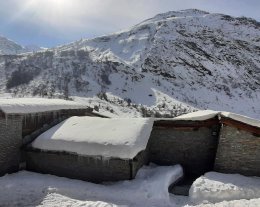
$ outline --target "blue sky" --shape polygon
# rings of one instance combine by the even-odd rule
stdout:
[[[22,45],[35,44],[41,46],[50,47],[74,41],[83,38],[90,38],[118,31],[127,28],[155,15],[163,12],[194,8],[216,13],[222,13],[234,16],[245,16],[253,18],[260,21],[260,0],[0,0],[0,35],[7,37]]]

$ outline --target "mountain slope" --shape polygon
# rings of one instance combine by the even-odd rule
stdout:
[[[23,49],[23,47],[16,43],[4,37],[0,36],[0,54],[16,54],[20,53]]]
[[[40,47],[39,47],[35,45],[29,45],[24,47],[18,44],[13,41],[6,38],[7,37],[0,36],[0,55],[13,55],[23,53],[30,52],[34,52],[39,51],[45,49]]]
[[[47,96],[51,97],[56,96],[63,98],[72,97],[82,101],[94,102],[91,97],[97,96],[104,100],[96,104],[99,108],[109,107],[112,112],[114,106],[119,106],[125,109],[140,112],[144,115],[166,114],[173,116],[199,108],[204,109],[225,110],[260,118],[260,23],[250,18],[236,18],[226,15],[209,13],[197,10],[183,10],[183,11],[160,14],[137,25],[127,30],[93,39],[85,39],[47,51],[29,55],[0,57],[0,74],[1,82],[0,88],[3,93],[7,91],[19,95]]]

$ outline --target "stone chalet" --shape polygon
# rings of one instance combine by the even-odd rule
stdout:
[[[86,106],[71,101],[55,100],[39,101],[39,105],[29,100],[18,104],[16,99],[8,103],[0,103],[0,175],[17,171],[23,169],[95,182],[111,181],[133,179],[140,167],[151,162],[161,165],[172,165],[179,164],[183,167],[185,176],[195,178],[209,171],[214,171],[226,173],[237,173],[250,176],[260,176],[260,121],[239,115],[226,112],[201,111],[170,119],[134,118],[126,119],[101,117]]]
[[[43,132],[62,121],[72,116],[101,116],[94,113],[93,109],[73,101],[68,101],[57,99],[29,98],[16,98],[14,99],[0,99],[0,176],[8,173],[15,172],[21,168],[25,161],[23,156],[22,149],[25,145],[33,140]]]

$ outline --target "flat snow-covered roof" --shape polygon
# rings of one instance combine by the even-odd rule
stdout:
[[[255,119],[245,116],[242,115],[229,112],[221,112],[220,115],[222,117],[224,117],[239,121],[249,125],[254,126],[260,128],[260,120]]]
[[[216,117],[219,113],[218,111],[208,110],[200,110],[202,111],[198,111],[186,114],[173,118],[173,120],[186,120],[197,121],[201,121],[209,119]]]
[[[228,118],[253,126],[259,127],[260,129],[260,120],[253,119],[249,117],[238,114],[233,113],[229,112],[218,111],[208,110],[203,110],[199,111],[182,115],[174,118],[171,120],[186,120],[197,121],[201,121],[213,118],[217,116]]]
[[[0,110],[7,114],[18,114],[33,113],[51,111],[59,110],[64,109],[80,109],[89,108],[86,105],[72,101],[65,100],[59,99],[36,98],[35,98],[4,98],[0,99]]]
[[[153,125],[153,120],[146,118],[113,118],[109,119],[94,117],[71,117],[42,134],[32,143],[32,147],[43,150],[60,151],[73,152],[81,155],[111,157],[116,157],[124,159],[132,159],[140,152],[146,149],[147,143],[148,142]]]

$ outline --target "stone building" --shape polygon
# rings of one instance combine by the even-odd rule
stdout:
[[[212,118],[200,120],[185,120],[180,119],[158,120],[154,122],[154,126],[151,135],[149,143],[150,161],[155,163],[159,165],[170,165],[181,164],[184,170],[185,176],[197,177],[209,171],[213,170],[215,156],[217,149],[218,141],[218,137],[220,126],[218,119],[218,117],[212,117]]]
[[[18,171],[24,165],[25,161],[22,155],[22,147],[33,140],[40,134],[65,119],[72,116],[95,116],[91,108],[74,102],[54,99],[26,98],[19,98],[15,99],[0,99],[0,176],[9,173]]]
[[[240,115],[228,112],[219,112],[208,110],[191,113],[171,119],[172,124],[177,121],[175,125],[180,121],[182,122],[179,132],[173,128],[167,133],[161,130],[155,133],[155,137],[162,134],[159,139],[160,140],[167,136],[169,137],[160,147],[162,152],[164,151],[168,153],[160,153],[157,157],[155,153],[155,161],[161,164],[169,164],[177,162],[182,164],[187,174],[201,175],[208,171],[217,171],[223,173],[238,173],[243,175],[260,176],[260,121]],[[158,143],[153,139],[153,132],[151,138],[154,147],[158,149]],[[189,127],[189,125],[192,125],[193,132],[185,132],[185,128]],[[151,153],[151,157],[153,160],[153,153]],[[196,124],[201,125],[196,128]],[[174,140],[172,143],[168,140]],[[160,125],[164,125],[162,121]],[[156,154],[159,150],[155,150]],[[176,153],[169,153],[170,152],[178,152]]]
[[[218,146],[215,163],[214,170],[219,172],[228,173],[237,173],[249,176],[260,176],[260,122],[248,119],[241,119],[238,115],[229,116],[225,116],[225,113],[224,116],[222,114],[220,121],[222,125],[220,133]]]
[[[146,147],[149,139],[153,124],[151,119],[140,118],[124,119],[117,118],[107,119],[95,117],[71,117],[42,134],[29,145],[26,150],[26,155],[27,169],[33,171],[89,181],[96,182],[126,180],[133,179],[141,166],[148,163],[148,152]]]
[[[38,99],[38,104],[29,99],[4,101],[0,100],[0,176],[9,173],[22,169],[95,182],[124,180],[133,179],[140,167],[151,162],[161,165],[170,165],[181,164],[184,170],[185,176],[193,179],[209,171],[216,171],[226,173],[239,173],[245,175],[260,176],[260,121],[232,113],[211,111],[207,110],[188,114],[171,119],[134,119],[118,119],[114,118],[105,119],[89,116],[102,116],[94,113],[91,109],[78,103],[61,100],[50,100]]]

